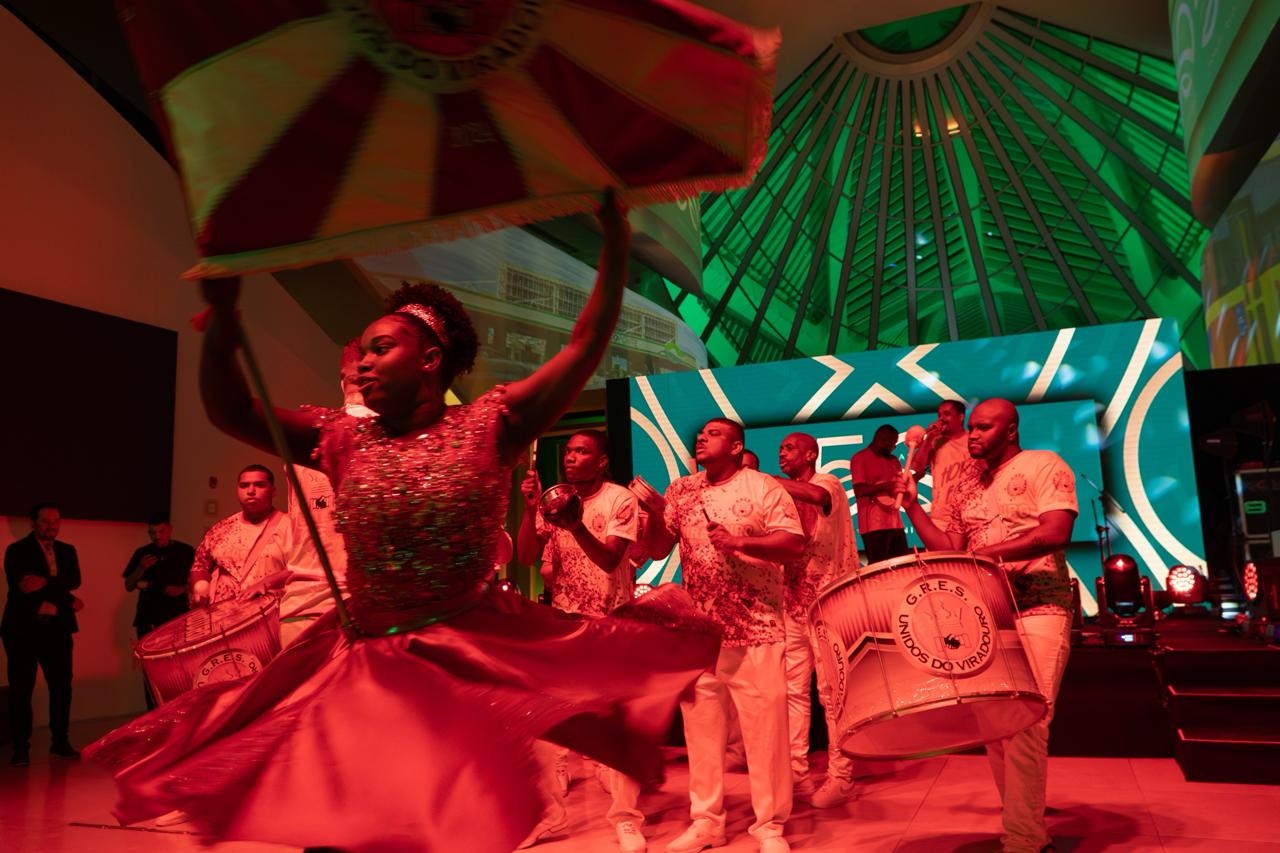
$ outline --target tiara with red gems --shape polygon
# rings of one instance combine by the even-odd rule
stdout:
[[[396,313],[404,313],[412,315],[426,324],[442,345],[447,343],[447,337],[444,330],[444,323],[432,308],[416,303],[410,303],[396,309]]]

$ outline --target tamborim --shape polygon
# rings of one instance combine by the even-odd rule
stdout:
[[[226,600],[192,610],[160,626],[142,638],[134,649],[134,655],[141,663],[158,702],[163,704],[195,687],[214,682],[232,680],[253,674],[262,669],[280,650],[279,596],[265,595],[246,601]]]
[[[825,679],[827,711],[836,721],[840,749],[850,756],[866,758],[913,758],[958,751],[1010,736],[1040,720],[1048,710],[1022,643],[1009,584],[1001,568],[989,559],[961,552],[929,552],[884,561],[865,567],[859,574],[839,576],[821,590],[809,613],[816,651],[816,663]]]

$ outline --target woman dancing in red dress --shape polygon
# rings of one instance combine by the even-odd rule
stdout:
[[[330,613],[251,679],[199,688],[111,733],[85,751],[88,757],[113,769],[121,793],[116,815],[127,824],[179,809],[213,837],[368,851],[511,851],[542,814],[531,742],[549,739],[644,780],[662,772],[657,748],[679,696],[716,657],[719,637],[677,588],[665,588],[601,621],[576,621],[487,585],[505,514],[513,467],[527,445],[561,416],[600,362],[620,312],[629,235],[623,214],[610,197],[599,215],[605,237],[596,284],[566,347],[528,378],[492,390],[469,404],[447,408],[443,395],[453,378],[471,368],[478,346],[475,331],[457,299],[434,285],[402,288],[390,301],[390,312],[364,330],[358,383],[377,418],[355,419],[338,410],[276,411],[296,459],[312,458],[336,485],[338,523],[348,550],[349,606],[358,636],[349,636]],[[204,343],[200,379],[206,409],[219,428],[263,450],[272,450],[261,404],[251,397],[235,358],[237,281],[224,279],[203,284],[212,315]]]

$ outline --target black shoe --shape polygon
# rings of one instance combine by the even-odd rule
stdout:
[[[81,756],[80,752],[74,749],[69,742],[62,742],[53,745],[50,750],[50,754],[59,758],[71,760],[79,760]]]
[[[30,762],[28,746],[14,746],[13,753],[10,762],[10,766],[21,767],[29,766]]]

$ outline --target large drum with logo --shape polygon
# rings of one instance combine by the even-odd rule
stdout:
[[[826,686],[825,706],[836,722],[840,749],[850,756],[868,758],[913,758],[958,751],[1010,736],[1042,719],[1047,709],[1021,641],[1011,590],[1002,569],[989,559],[962,552],[927,552],[884,561],[863,568],[860,573],[838,577],[821,590],[810,612],[817,662]]]
[[[230,599],[194,609],[160,626],[142,638],[135,647],[134,654],[142,665],[157,702],[163,704],[196,687],[209,683],[238,679],[259,672],[280,650],[279,595],[262,595],[246,601]]]

